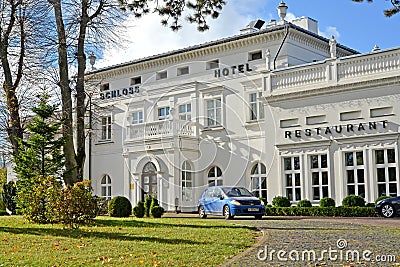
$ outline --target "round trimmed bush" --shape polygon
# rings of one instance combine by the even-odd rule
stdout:
[[[378,197],[375,201],[375,204],[379,201],[384,199],[391,198],[390,196],[382,196]]]
[[[312,207],[312,203],[308,200],[302,200],[297,203],[297,207]]]
[[[273,206],[278,207],[290,207],[291,205],[290,201],[287,197],[281,196],[276,196],[273,200],[272,202]]]
[[[365,201],[363,197],[355,195],[349,195],[343,199],[342,204],[345,207],[365,207]]]
[[[139,218],[143,218],[145,214],[145,210],[144,203],[143,201],[139,201],[135,207],[133,209],[133,213],[135,217]]]
[[[335,200],[331,198],[327,197],[325,197],[321,199],[319,203],[320,207],[335,207]]]
[[[132,211],[132,206],[130,202],[126,197],[121,196],[117,196],[110,200],[110,201],[108,205],[108,210],[109,216],[114,217],[128,217],[131,215]]]
[[[155,218],[161,218],[161,217],[164,213],[164,209],[162,207],[158,206],[153,206],[151,209],[151,215]]]

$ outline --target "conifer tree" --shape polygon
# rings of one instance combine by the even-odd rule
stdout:
[[[48,104],[48,95],[43,95],[39,97],[40,101],[39,105],[31,110],[37,115],[32,118],[32,122],[27,125],[28,133],[28,138],[26,140],[18,139],[20,152],[15,158],[16,167],[15,170],[18,174],[17,193],[17,200],[23,214],[30,220],[36,222],[47,222],[46,211],[48,187],[55,186],[55,178],[60,179],[62,175],[62,171],[64,164],[64,158],[62,152],[63,138],[57,138],[60,134],[61,122],[56,122],[53,116],[57,106]]]

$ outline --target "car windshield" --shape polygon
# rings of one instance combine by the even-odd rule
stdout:
[[[234,187],[232,188],[228,187],[224,187],[226,188],[222,188],[225,194],[229,197],[253,197],[254,195],[246,189],[241,187]]]

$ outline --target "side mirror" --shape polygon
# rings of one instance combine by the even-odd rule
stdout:
[[[216,196],[218,197],[216,198],[220,198],[218,199],[222,200],[224,199],[224,196],[220,194]]]

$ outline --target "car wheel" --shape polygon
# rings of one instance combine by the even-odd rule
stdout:
[[[207,214],[205,212],[204,206],[200,206],[198,212],[199,210],[199,214],[200,218],[204,219],[207,218]]]
[[[259,219],[258,220],[262,219],[262,215],[255,215],[255,219]]]
[[[227,219],[232,219],[233,217],[230,212],[230,209],[228,205],[225,205],[223,209],[223,214],[225,218],[225,219],[229,220]]]
[[[386,203],[384,204],[383,204],[380,211],[381,215],[386,218],[390,218],[394,216],[395,212],[394,208],[391,204],[387,203]]]

